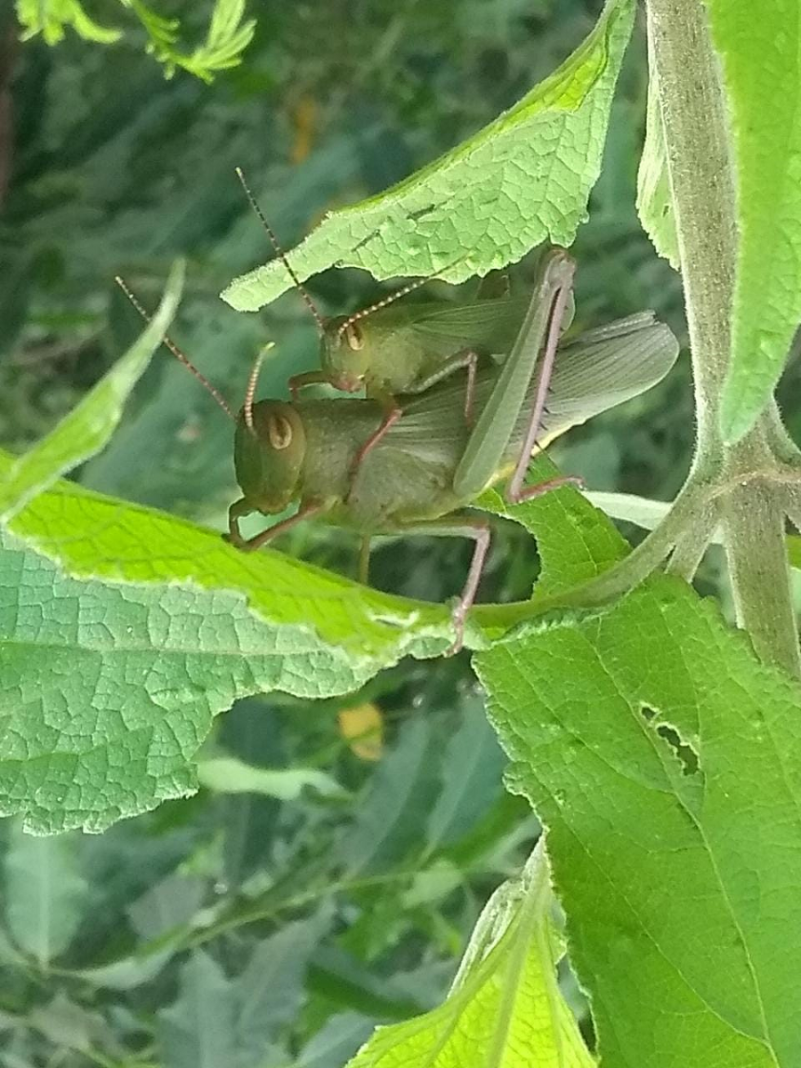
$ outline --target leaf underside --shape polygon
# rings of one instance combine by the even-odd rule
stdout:
[[[557,244],[570,245],[580,224],[586,219],[588,196],[599,174],[612,95],[623,54],[631,32],[635,6],[632,0],[610,0],[592,32],[563,65],[519,102],[470,139],[404,181],[376,197],[331,214],[290,255],[291,265],[301,280],[332,266],[361,267],[382,280],[398,275],[436,277],[457,283],[518,261],[525,253],[547,239]],[[236,310],[256,311],[293,285],[283,264],[278,259],[233,281],[221,295]]]

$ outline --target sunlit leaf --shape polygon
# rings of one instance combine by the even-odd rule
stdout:
[[[765,407],[788,358],[791,340],[801,318],[801,58],[797,45],[801,24],[801,10],[795,0],[782,0],[756,8],[746,0],[710,0],[707,4],[714,43],[718,50],[727,97],[735,172],[738,252],[732,320],[732,361],[724,392],[721,417],[724,436],[732,442],[742,438]]]
[[[666,163],[664,137],[660,107],[659,86],[656,68],[650,56],[650,41],[649,37],[649,77],[646,124],[646,135],[638,172],[637,207],[642,223],[659,255],[663,256],[677,271],[680,267],[679,250]]]
[[[403,182],[366,202],[332,213],[291,255],[292,266],[301,280],[332,265],[362,267],[379,279],[400,275],[438,276],[455,283],[517,261],[529,250],[548,238],[556,244],[570,245],[581,222],[585,221],[589,194],[599,174],[610,105],[621,59],[630,35],[635,5],[631,0],[608,0],[604,12],[589,36],[558,70],[476,135]],[[277,260],[234,281],[221,295],[237,310],[254,311],[275,298],[292,284],[283,264]]]
[[[489,712],[514,763],[509,784],[528,797],[546,829],[556,888],[566,912],[571,960],[591,1000],[601,1048],[608,1063],[656,1068],[671,1060],[756,1066],[791,1063],[801,1041],[801,1021],[795,1011],[795,977],[801,967],[801,942],[786,935],[801,922],[796,886],[801,882],[801,841],[795,816],[801,797],[801,779],[793,769],[801,766],[801,686],[756,660],[744,636],[729,631],[712,602],[701,600],[678,579],[659,578],[649,582],[611,609],[579,619],[571,615],[517,641],[501,642],[475,660],[490,697]],[[691,1034],[675,1022],[692,1019]]]
[[[121,31],[104,27],[95,22],[87,13],[79,0],[16,0],[16,9],[17,17],[23,29],[23,39],[28,39],[41,34],[48,45],[55,45],[64,38],[65,28],[69,26],[81,37],[87,40],[105,44],[116,42],[121,36]]]
[[[584,1044],[576,1022],[558,990],[555,970],[560,954],[550,921],[551,891],[544,851],[538,847],[520,878],[504,884],[491,898],[477,924],[451,992],[445,1002],[433,1011],[403,1023],[380,1028],[348,1064],[348,1068],[458,1068],[468,1064],[473,1068],[591,1068],[594,1062]]]
[[[167,331],[180,299],[184,271],[182,263],[176,263],[170,275],[162,301],[153,318],[139,338],[112,368],[51,433],[15,462],[0,485],[0,519],[8,520],[36,494],[47,488],[60,476],[102,449],[118,426],[126,400]]]

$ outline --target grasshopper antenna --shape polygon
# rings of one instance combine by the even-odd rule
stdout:
[[[253,419],[253,404],[260,371],[264,359],[268,352],[274,347],[274,343],[270,342],[261,349],[256,358],[250,374],[246,390],[243,407],[243,415],[245,423],[249,431],[255,435]]]
[[[351,315],[340,325],[337,331],[338,336],[342,336],[352,324],[371,315],[375,312],[390,305],[436,278],[436,274],[418,279],[408,284],[374,304]],[[460,257],[439,271],[447,270],[456,265],[464,257]]]
[[[396,301],[426,284],[432,278],[424,277],[406,285],[383,299],[351,315],[338,327],[337,334],[341,337],[352,324],[371,315],[375,312],[390,305]]]
[[[325,325],[324,320],[290,263],[287,256],[280,245],[272,229],[267,221],[245,179],[242,169],[237,166],[235,171],[250,204],[260,221],[276,254],[281,260],[314,318],[321,334],[324,332]]]
[[[236,418],[227,402],[222,395],[194,365],[182,351],[167,335],[162,337],[162,342],[173,355],[189,370],[211,395],[229,418],[235,422]],[[120,276],[115,276],[115,281],[137,311],[146,322],[151,323],[151,318]]]

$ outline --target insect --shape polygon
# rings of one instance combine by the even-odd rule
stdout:
[[[324,319],[293,269],[239,169],[236,174],[275,251],[315,319],[320,333],[320,370],[301,373],[288,379],[293,399],[305,385],[325,383],[350,394],[364,389],[367,397],[379,402],[384,418],[354,457],[354,470],[402,415],[399,395],[421,393],[461,369],[466,372],[463,406],[465,422],[472,423],[477,368],[491,357],[508,354],[516,338],[529,303],[528,297],[502,296],[455,304],[443,301],[395,303],[431,279],[416,280],[382,300],[351,315]],[[573,314],[572,300],[563,318],[563,328],[568,328]]]
[[[243,496],[229,511],[229,540],[242,550],[255,550],[300,521],[314,516],[360,533],[368,546],[371,535],[398,533],[469,537],[476,543],[466,582],[452,612],[455,635],[451,653],[462,646],[466,615],[474,599],[489,544],[489,523],[462,511],[483,489],[507,477],[506,498],[514,504],[576,479],[559,479],[536,486],[524,486],[525,472],[538,435],[544,435],[541,447],[565,430],[651,387],[668,372],[679,351],[671,331],[647,312],[582,336],[557,351],[563,311],[569,303],[574,264],[563,250],[554,250],[544,261],[539,282],[513,348],[502,365],[484,367],[477,372],[474,396],[477,418],[473,427],[467,427],[460,406],[460,384],[445,380],[416,396],[403,396],[404,419],[388,430],[354,471],[354,459],[384,418],[379,404],[369,399],[298,399],[289,403],[265,399],[254,404],[255,368],[236,428],[235,465]],[[275,515],[297,500],[298,513],[246,541],[240,533],[239,518],[253,512]]]
[[[404,419],[390,428],[354,471],[354,458],[384,419],[380,404],[372,399],[299,398],[292,401],[255,400],[259,360],[253,368],[242,408],[235,420],[235,468],[243,496],[230,507],[228,539],[240,550],[254,551],[299,522],[314,517],[361,534],[363,541],[362,563],[364,579],[371,536],[383,534],[424,534],[472,538],[474,550],[466,581],[453,609],[454,641],[449,653],[461,648],[467,612],[474,600],[490,539],[488,521],[462,511],[486,487],[507,478],[506,498],[515,503],[572,480],[566,478],[527,488],[522,481],[537,438],[541,448],[564,431],[650,388],[664,377],[677,358],[678,345],[671,331],[647,311],[582,335],[560,346],[561,313],[568,304],[574,264],[563,250],[554,250],[543,262],[540,279],[514,345],[505,361],[477,370],[474,401],[477,418],[471,428],[464,420],[461,384],[448,378],[419,394],[403,396]],[[247,540],[241,535],[238,521],[248,513],[278,514],[297,501],[299,510],[292,516]],[[171,351],[188,364],[187,358],[170,342]]]

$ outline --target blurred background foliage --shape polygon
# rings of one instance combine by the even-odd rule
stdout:
[[[220,719],[202,754],[200,793],[96,837],[26,838],[10,823],[1,828],[5,891],[0,932],[0,1058],[8,1066],[152,1063],[333,1068],[343,1063],[376,1024],[422,1012],[442,998],[474,920],[491,890],[522,863],[538,832],[526,803],[503,792],[504,757],[487,725],[466,657],[431,664],[403,663],[348,699],[312,704],[274,698],[247,700]],[[291,247],[328,210],[382,190],[483,126],[561,62],[589,31],[601,7],[597,0],[298,0],[252,0],[237,26],[256,23],[240,65],[209,73],[209,84],[179,68],[169,80],[146,49],[149,33],[134,20],[112,45],[84,40],[69,28],[55,48],[39,35],[23,44],[13,10],[0,13],[0,440],[20,452],[50,428],[122,352],[142,325],[112,282],[117,273],[153,308],[175,255],[188,257],[188,284],[173,336],[223,392],[238,404],[254,354],[268,338],[277,345],[261,377],[260,394],[284,396],[287,376],[317,364],[316,328],[297,293],[289,293],[259,315],[236,314],[216,296],[230,279],[269,257],[269,245],[233,174],[241,166],[283,244]],[[230,424],[196,382],[163,351],[144,375],[112,446],[76,474],[85,485],[220,526],[235,494]],[[604,170],[576,245],[578,319],[586,327],[651,306],[684,338],[678,278],[653,252],[635,217],[634,187],[644,121],[646,74],[642,33],[638,31],[625,63],[613,112]],[[562,468],[583,474],[590,486],[670,499],[686,473],[693,431],[688,369],[685,363],[659,388],[575,431],[552,451]],[[376,586],[443,601],[460,589],[470,549],[418,537],[376,551],[371,572]],[[537,571],[535,547],[513,525],[498,524],[482,598],[525,598]],[[359,271],[329,271],[308,284],[316,302],[328,315],[358,308],[385,292]],[[356,548],[348,536],[306,525],[281,546],[330,567],[352,571]],[[158,14],[180,20],[181,40],[204,40],[214,5],[160,1]],[[90,12],[106,26],[120,11],[97,0]],[[529,276],[523,262],[511,279],[521,289]],[[714,558],[703,579],[715,583]]]

